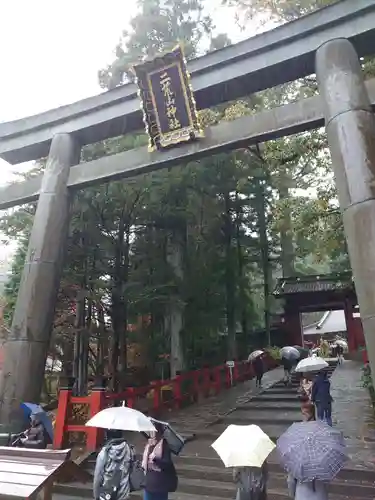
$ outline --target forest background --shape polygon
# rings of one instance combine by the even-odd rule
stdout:
[[[84,391],[90,377],[100,374],[108,375],[114,389],[130,383],[141,384],[151,379],[172,376],[181,371],[220,363],[229,359],[245,359],[252,348],[265,346],[277,342],[271,336],[271,326],[282,310],[271,294],[277,277],[307,274],[332,273],[350,270],[325,133],[321,129],[175,167],[171,169],[84,189],[74,196],[66,258],[60,289],[49,356],[66,376],[79,376],[79,391]],[[131,65],[146,56],[152,56],[181,42],[188,59],[225,47],[232,42],[226,33],[213,35],[213,20],[203,12],[203,0],[138,0],[138,12],[122,35],[112,63],[97,73],[101,87],[107,91],[132,79]],[[200,112],[200,119],[205,126],[282,105],[317,93],[316,78],[312,76]],[[0,229],[8,239],[16,241],[17,248],[3,292],[5,335],[11,323],[36,204],[27,204],[7,212],[0,220]],[[271,19],[280,25],[334,2],[319,0],[223,0],[233,6],[236,16],[232,22],[243,26],[257,18]],[[144,130],[86,147],[82,151],[82,162],[148,144]],[[24,176],[31,177],[43,171],[45,162],[41,160]],[[371,72],[372,62],[364,61],[367,72]]]

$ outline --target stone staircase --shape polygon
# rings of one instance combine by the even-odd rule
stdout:
[[[273,439],[277,439],[284,430],[295,421],[301,418],[300,405],[296,395],[297,383],[294,379],[292,387],[286,387],[280,382],[239,407],[215,423],[204,428],[192,429],[187,428],[181,429],[185,435],[190,434],[195,434],[195,439],[187,443],[181,456],[176,458],[175,462],[179,477],[179,484],[178,491],[169,497],[173,500],[191,500],[198,498],[209,500],[228,498],[235,498],[235,486],[232,480],[232,470],[224,468],[222,463],[210,445],[223,431],[230,424],[245,424],[256,423]],[[375,474],[369,471],[348,468],[343,470],[330,486],[330,496],[331,500],[358,499],[375,499]],[[274,452],[269,458],[270,476],[268,488],[268,499],[273,500],[283,500],[288,498],[286,486],[286,476],[278,462],[277,456]],[[92,498],[92,486],[75,483],[56,485],[54,492],[54,500],[63,500],[79,498]],[[133,435],[133,442],[140,451],[144,445],[144,440],[138,435]],[[93,455],[85,464],[88,469],[93,470],[95,458]],[[336,367],[333,363],[328,370],[331,374]],[[141,492],[136,492],[131,497],[141,497]]]

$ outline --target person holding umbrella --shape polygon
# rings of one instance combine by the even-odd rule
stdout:
[[[144,473],[139,462],[137,461],[134,448],[128,444],[123,435],[123,431],[146,432],[155,431],[155,427],[147,416],[137,410],[124,406],[118,407],[109,407],[96,414],[87,422],[85,426],[106,429],[108,441],[98,454],[94,473],[93,486],[94,500],[126,500],[132,491],[140,490],[143,486],[144,478]]]
[[[262,358],[264,354],[264,351],[258,349],[258,350],[253,351],[248,357],[248,361],[252,363],[252,367],[253,367],[256,378],[256,387],[261,387],[263,375],[264,375],[265,369],[264,363]]]
[[[287,346],[282,348],[280,352],[281,358],[281,363],[284,369],[284,385],[290,385],[292,380],[292,371],[293,367],[297,364],[297,360],[300,359],[300,352],[295,347]]]
[[[28,429],[20,436],[19,441],[22,447],[34,449],[46,449],[48,444],[52,442],[43,422],[42,414],[38,412],[33,412],[30,416],[30,420],[31,424],[29,429]],[[17,446],[17,442],[13,446]]]
[[[236,500],[267,500],[267,492],[268,470],[267,463],[265,460],[260,468],[250,467],[241,467],[233,468],[233,479],[237,485],[236,496]]]
[[[123,432],[119,430],[107,430],[107,437],[108,441],[98,454],[95,467],[93,482],[93,490],[94,500],[126,500],[129,496],[131,491],[130,482],[130,469],[132,464],[135,460],[135,454],[134,450],[123,437]]]
[[[260,388],[262,385],[262,380],[264,373],[264,363],[262,358],[263,352],[262,354],[256,357],[255,358],[252,363],[256,377],[256,387]]]
[[[144,500],[167,500],[169,492],[175,492],[178,485],[178,479],[176,470],[174,466],[169,445],[167,441],[163,436],[164,429],[160,422],[153,420],[156,431],[151,433],[143,454],[142,466],[145,472]]]
[[[339,365],[343,364],[343,359],[344,350],[343,346],[339,343],[337,343],[336,346],[336,353]]]
[[[270,439],[258,426],[254,425],[243,426],[239,425],[230,425],[212,445],[224,463],[225,467],[233,467],[233,478],[237,486],[236,500],[267,500],[267,491],[268,469],[266,459],[275,447],[275,445]]]
[[[313,384],[312,389],[311,398],[316,407],[317,412],[317,416],[319,420],[327,420],[328,425],[332,426],[332,403],[333,399],[330,393],[330,382],[328,379],[326,371],[320,371],[317,376]]]
[[[277,441],[277,450],[281,461],[288,473],[288,485],[290,496],[296,500],[328,500],[328,485],[343,467],[348,458],[346,453],[344,440],[341,432],[333,429],[325,423],[318,421],[294,423]]]

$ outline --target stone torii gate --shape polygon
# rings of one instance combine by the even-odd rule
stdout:
[[[35,401],[39,398],[50,335],[69,221],[69,201],[75,189],[179,164],[217,153],[251,145],[325,125],[327,132],[349,251],[371,367],[375,372],[375,119],[372,108],[375,104],[375,80],[364,82],[358,56],[375,55],[375,0],[342,0],[335,4],[271,31],[191,61],[188,65],[198,109],[212,106],[315,73],[318,79],[320,95],[291,104],[206,129],[204,139],[163,152],[149,153],[146,147],[79,164],[81,146],[143,128],[135,84],[127,84],[97,96],[38,115],[0,125],[0,157],[13,164],[48,157],[45,173],[40,177],[7,187],[0,191],[0,209],[38,200],[34,222],[10,335],[5,346],[5,358],[1,389],[1,423],[10,423],[19,404],[23,400]],[[31,377],[37,380],[39,384],[31,383]]]

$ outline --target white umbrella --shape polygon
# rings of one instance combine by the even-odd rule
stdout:
[[[284,346],[280,351],[281,357],[283,357],[287,359],[299,359],[300,357],[300,352],[295,347],[289,346]]]
[[[265,352],[261,350],[256,350],[252,352],[248,357],[248,361],[252,361],[263,354]]]
[[[238,425],[229,425],[226,430],[222,433],[216,441],[211,445],[218,454],[226,467],[261,467],[265,460],[275,447],[275,445],[268,436],[256,425],[248,425],[244,426]]]
[[[341,339],[337,339],[335,340],[333,345],[339,345],[343,347],[344,349],[348,348],[348,344],[345,340]]]
[[[301,360],[297,365],[295,371],[298,372],[307,372],[318,371],[323,369],[329,366],[327,362],[322,358],[317,356],[313,356],[315,357],[311,357]]]
[[[115,430],[146,432],[157,431],[149,418],[139,411],[128,407],[123,406],[121,407],[113,407],[102,410],[91,418],[86,424],[86,426],[93,427]]]

